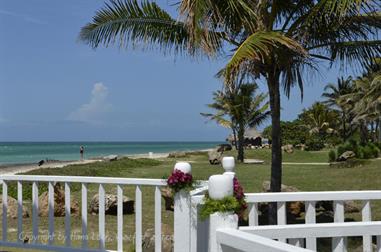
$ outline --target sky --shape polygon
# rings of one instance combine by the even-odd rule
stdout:
[[[222,87],[221,81],[215,78],[215,74],[228,61],[227,57],[211,61],[206,59],[190,59],[185,57],[162,54],[156,51],[126,50],[111,46],[107,48],[101,47],[95,50],[78,41],[80,28],[90,21],[97,10],[104,6],[104,0],[0,0],[0,141],[223,141],[230,132],[200,116],[200,112],[210,112],[205,105],[212,102],[212,92]],[[304,100],[301,102],[299,89],[293,89],[290,99],[282,95],[282,120],[293,120],[300,111],[320,99],[325,84],[336,81],[337,77],[342,75],[346,76],[354,73],[340,71],[336,68],[330,69],[322,64],[319,74],[305,78]],[[163,0],[157,2],[173,14],[177,13],[169,1]],[[264,83],[260,83],[260,87],[263,92],[267,90]],[[271,123],[268,121],[262,128]]]

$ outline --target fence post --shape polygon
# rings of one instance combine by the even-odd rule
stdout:
[[[220,244],[218,244],[217,239],[217,229],[224,228],[238,229],[238,216],[232,212],[225,213],[219,212],[210,215],[209,224],[209,252],[222,252],[222,249]]]
[[[174,197],[174,252],[190,252],[191,243],[190,239],[191,219],[191,201],[189,192],[185,191],[186,190],[182,190],[176,193]],[[185,173],[191,173],[191,164],[183,162],[180,162],[175,165],[175,169],[183,171]]]
[[[227,228],[238,229],[238,216],[232,212],[217,212],[210,215],[209,220],[209,241],[208,252],[222,252],[221,245],[217,241],[217,230],[221,228]],[[208,190],[210,198],[214,200],[221,200],[226,197],[233,196],[233,177],[228,174],[223,175],[214,175],[209,178],[209,186]]]

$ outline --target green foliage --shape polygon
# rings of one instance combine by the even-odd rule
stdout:
[[[363,159],[367,159],[376,158],[379,156],[380,150],[375,144],[371,143],[367,143],[363,145],[360,145],[359,142],[353,139],[350,139],[350,140],[343,144],[338,146],[337,149],[337,155],[339,156],[343,154],[344,152],[348,151],[352,151],[356,154],[356,158]]]
[[[314,151],[323,149],[326,144],[335,146],[341,142],[341,140],[333,128],[337,128],[338,123],[337,121],[338,113],[335,111],[330,109],[325,105],[321,103],[316,103],[311,107],[304,110],[298,115],[298,119],[291,121],[281,121],[281,137],[282,145],[289,144],[295,145],[300,144],[306,144],[307,146],[306,150]],[[271,141],[271,134],[272,126],[267,126],[263,132],[263,136],[269,138]]]
[[[325,140],[321,137],[315,134],[313,134],[307,139],[306,144],[306,150],[309,151],[318,151],[324,148],[325,146]]]
[[[235,197],[231,196],[230,197],[226,197],[220,200],[215,200],[206,195],[205,197],[204,204],[203,204],[201,209],[200,214],[201,219],[205,219],[209,217],[212,214],[218,212],[235,212],[240,210],[240,205],[238,201]]]
[[[307,139],[309,136],[308,132],[305,128],[300,120],[295,120],[293,121],[281,121],[281,140],[283,145],[288,144],[296,145],[297,144],[305,144]],[[271,125],[270,125],[263,130],[263,136],[271,140],[271,132],[272,128]]]
[[[334,150],[330,150],[328,154],[329,158],[329,162],[335,162],[336,160],[336,151]]]
[[[237,160],[243,161],[244,157],[244,133],[247,128],[252,127],[256,127],[262,124],[270,116],[269,107],[267,100],[267,94],[261,93],[257,94],[258,86],[254,83],[238,83],[234,89],[213,92],[213,97],[214,103],[208,105],[208,107],[215,110],[216,114],[206,113],[201,113],[202,116],[215,121],[222,126],[229,128],[234,132],[238,134],[237,139],[239,152]]]

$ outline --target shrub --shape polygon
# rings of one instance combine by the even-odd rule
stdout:
[[[346,150],[344,143],[343,145],[339,145],[337,148],[337,155],[338,157],[342,155]]]
[[[309,151],[317,151],[323,149],[325,147],[323,139],[317,136],[312,136],[306,140],[306,150]]]
[[[374,143],[379,150],[381,150],[381,142],[380,141],[375,143]]]
[[[359,145],[357,141],[353,139],[352,139],[347,142],[337,147],[337,155],[338,157],[344,153],[346,151],[352,151],[356,154],[356,158],[363,159],[377,158],[379,156],[380,150],[377,146],[377,145],[372,143],[368,143],[364,145]]]
[[[377,158],[379,156],[380,150],[380,149],[376,144],[372,143],[368,143],[369,148],[372,150],[372,156],[373,158]]]
[[[336,154],[335,150],[330,150],[330,152],[328,154],[329,158],[329,162],[335,162],[336,160]]]
[[[364,159],[368,159],[373,158],[373,152],[372,148],[368,145],[366,145],[362,147],[361,150],[362,151],[361,154],[361,158]]]

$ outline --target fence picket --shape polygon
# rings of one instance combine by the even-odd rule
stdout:
[[[34,244],[38,243],[38,232],[39,218],[39,214],[38,195],[38,184],[37,182],[33,182],[32,185],[32,232],[33,236],[32,239],[32,243]]]
[[[277,202],[277,224],[280,225],[285,225],[287,224],[286,207],[286,202]],[[286,239],[279,239],[280,242],[282,242],[286,243]]]
[[[135,221],[135,237],[135,251],[137,252],[141,252],[142,250],[142,194],[140,186],[136,186],[135,199],[136,208]]]
[[[23,232],[22,230],[23,214],[23,198],[22,187],[22,183],[19,181],[17,181],[17,194],[18,210],[17,219],[18,217],[17,223],[18,221],[17,227],[18,225],[17,232],[17,238],[18,242],[23,242],[22,236]]]
[[[258,212],[258,203],[252,203],[254,204],[250,204],[249,213],[249,226],[257,226],[259,225],[258,216],[259,215]]]
[[[344,201],[335,201],[333,202],[334,214],[334,222],[344,222]],[[345,252],[347,251],[346,244],[346,238],[342,237],[335,237],[333,238],[332,239],[332,251],[335,252]]]
[[[117,249],[119,252],[123,251],[123,190],[121,186],[119,185],[117,185],[117,201],[118,199],[117,206],[117,238],[118,236],[117,243]]]
[[[54,200],[55,202],[54,195],[54,189],[53,182],[49,182],[48,185],[48,208],[49,214],[48,212],[49,223],[48,232],[49,236],[48,243],[50,245],[52,245],[54,241]]]
[[[2,209],[3,213],[2,218],[2,239],[3,241],[7,241],[7,232],[8,234],[7,225],[7,221],[8,203],[8,186],[6,181],[3,181],[2,186]]]
[[[67,182],[65,182],[65,245],[68,247],[72,246],[71,245],[71,205],[70,188],[70,184]]]
[[[371,208],[370,201],[363,201],[362,212],[362,221],[365,222],[370,221],[372,220],[371,213]],[[373,248],[372,247],[372,236],[363,236],[363,251],[366,252],[372,252]]]
[[[161,209],[161,194],[160,190],[158,186],[156,186],[155,189],[155,252],[161,252]]]
[[[312,201],[307,201],[309,202],[305,202],[305,206],[306,210],[305,209],[306,214],[305,219],[306,224],[312,224],[316,223],[316,210],[315,208],[316,202]],[[312,250],[316,251],[317,249],[317,247],[316,238],[306,238],[306,248]]]
[[[98,212],[99,218],[99,247],[101,250],[105,249],[105,190],[103,184],[99,184],[99,214]]]
[[[86,248],[88,247],[88,243],[87,224],[87,185],[86,183],[82,183],[81,188],[81,208],[82,226],[82,248]]]

